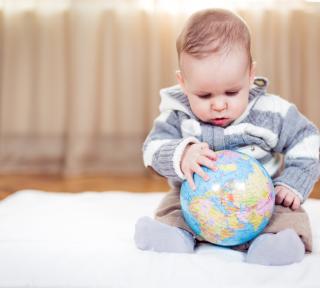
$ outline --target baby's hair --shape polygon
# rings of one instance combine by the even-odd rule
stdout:
[[[251,49],[251,40],[249,28],[242,18],[229,10],[219,9],[205,9],[207,10],[202,10],[195,13],[190,17],[177,39],[176,44],[179,62],[180,64],[180,57],[183,52],[198,58],[202,58],[208,55],[208,53],[222,52],[226,52],[237,45],[246,49],[247,52],[250,66],[252,62]]]

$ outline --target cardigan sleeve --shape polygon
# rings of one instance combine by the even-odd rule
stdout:
[[[161,113],[159,117],[155,119],[153,127],[146,139],[143,145],[143,156],[144,164],[146,167],[150,166],[159,174],[173,181],[181,181],[185,179],[180,167],[181,159],[186,146],[191,143],[196,143],[200,141],[196,138],[191,136],[189,137],[183,137],[181,131],[181,123],[177,112],[173,110],[166,110]]]
[[[284,157],[284,169],[280,175],[274,179],[274,185],[283,185],[292,189],[299,197],[302,202],[306,200],[312,190],[315,183],[318,179],[320,174],[319,151],[319,132],[316,126],[299,112],[295,105],[291,105],[283,120],[280,131],[279,140],[274,151],[283,153]]]

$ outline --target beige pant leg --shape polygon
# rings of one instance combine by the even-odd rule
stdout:
[[[300,237],[304,244],[307,252],[312,252],[312,235],[310,222],[307,214],[303,208],[300,208],[294,211],[289,208],[285,207],[281,205],[276,205],[274,212],[268,224],[262,233],[276,233],[288,228],[294,229]],[[247,250],[250,245],[252,241],[238,246],[233,247],[233,249],[243,251]]]
[[[181,208],[180,199],[180,191],[177,189],[173,189],[169,192],[168,192],[162,200],[157,209],[155,213],[155,219],[160,222],[164,223],[168,225],[173,226],[184,229],[185,230],[189,232],[193,235],[195,236],[195,234],[187,224],[184,220]]]
[[[296,232],[300,237],[304,244],[307,252],[312,252],[312,236],[311,227],[308,215],[305,210],[301,207],[294,211],[287,207],[284,207],[280,205],[276,205],[275,210],[271,219],[269,223],[264,230],[263,233],[276,233],[287,228],[291,228],[296,231]]]

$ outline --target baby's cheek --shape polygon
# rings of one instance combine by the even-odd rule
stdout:
[[[231,104],[234,116],[238,117],[242,115],[246,109],[248,104],[246,101],[239,99],[241,100],[236,101],[236,102]]]

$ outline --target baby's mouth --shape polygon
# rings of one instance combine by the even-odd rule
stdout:
[[[217,118],[212,119],[212,121],[211,121],[213,125],[222,126],[223,126],[228,123],[229,118],[221,117]]]

